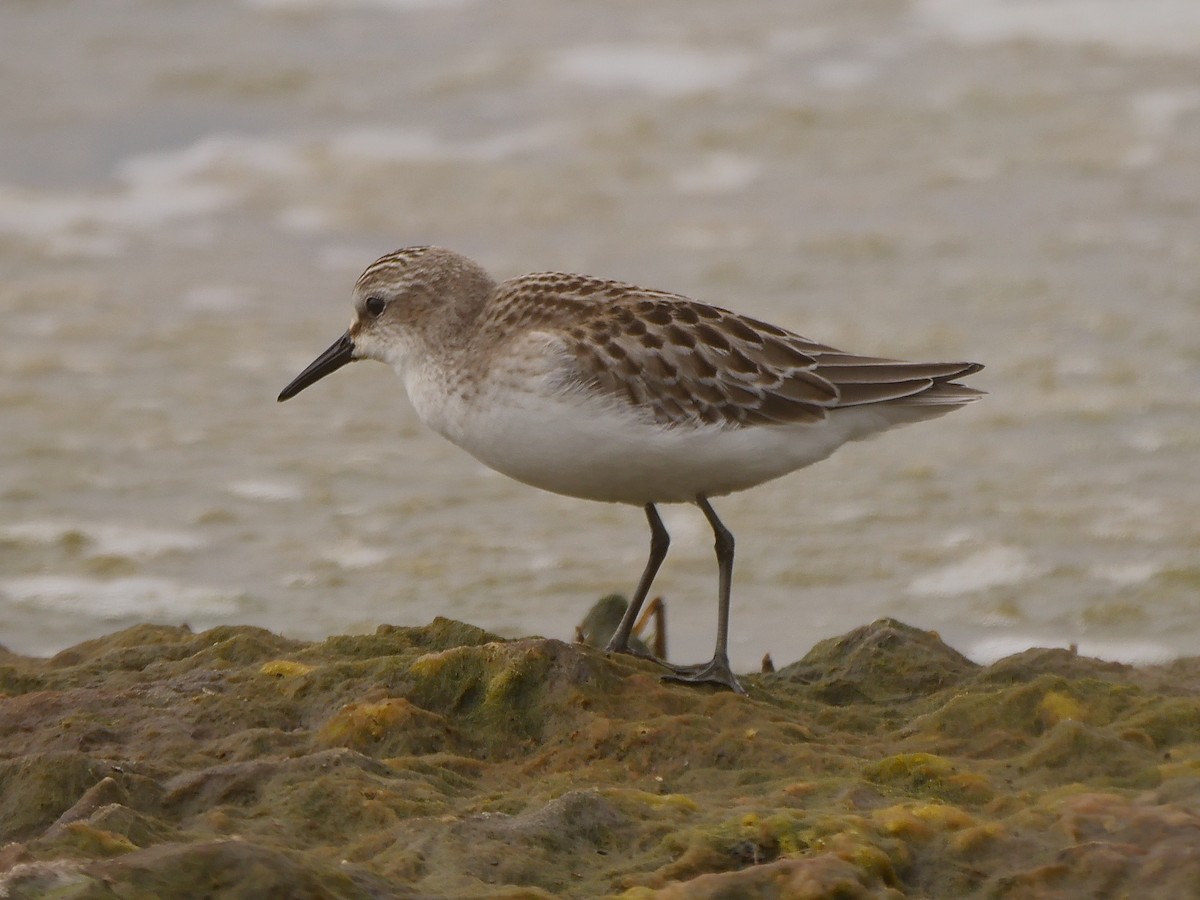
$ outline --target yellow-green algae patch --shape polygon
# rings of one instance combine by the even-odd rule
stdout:
[[[316,740],[324,746],[344,746],[375,757],[392,757],[404,754],[420,754],[457,747],[464,743],[458,732],[444,717],[421,708],[402,697],[391,697],[372,702],[353,702],[344,706],[318,729]]]
[[[292,660],[272,660],[259,667],[259,673],[268,677],[283,678],[295,678],[310,673],[314,667],[310,665]]]
[[[1032,650],[980,668],[934,636],[887,619],[819,644],[805,658],[770,675],[745,676],[749,697],[662,682],[653,664],[548,639],[505,640],[468,625],[440,618],[421,628],[382,627],[374,633],[305,644],[253,628],[225,627],[196,635],[184,628],[138,626],[37,661],[5,652],[0,669],[0,895],[21,896],[605,897],[648,898],[997,897],[1190,896],[1200,877],[1200,659],[1141,669],[1093,660],[1062,650]]]
[[[935,754],[919,752],[893,755],[867,766],[863,772],[869,779],[894,791],[925,797],[934,797],[950,802],[965,804],[983,803],[992,798],[993,791],[986,777],[963,769],[950,760]]]

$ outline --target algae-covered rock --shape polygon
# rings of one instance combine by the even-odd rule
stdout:
[[[111,773],[111,765],[76,752],[63,750],[10,756],[0,761],[0,840],[7,841],[25,838],[50,826],[88,791]]]
[[[842,636],[820,642],[801,660],[770,675],[766,681],[811,685],[815,696],[828,703],[844,705],[862,702],[888,702],[930,693],[956,683],[977,667],[969,660],[943,643],[934,633],[921,631],[892,619],[882,619]]]
[[[749,696],[664,682],[653,663],[538,637],[507,641],[468,625],[440,618],[421,628],[380,627],[374,634],[300,643],[254,628],[226,627],[196,634],[186,629],[138,626],[37,661],[6,652],[0,659],[0,854],[0,895],[23,897],[680,897],[695,898],[1188,896],[1200,878],[1200,664],[1189,660],[1143,669],[1091,660],[1063,650],[1034,650],[979,668],[935,636],[887,619],[818,645],[804,659],[775,673],[744,677]]]
[[[190,900],[199,896],[252,900],[269,897],[286,897],[301,900],[323,900],[327,898],[365,899],[384,895],[384,886],[374,879],[362,878],[359,883],[332,865],[314,863],[301,855],[240,840],[228,840],[173,844],[163,844],[109,861],[61,864],[25,865],[11,871],[0,883],[13,896],[37,897],[108,898],[123,896],[164,900]],[[399,891],[389,896],[407,896],[409,892]]]

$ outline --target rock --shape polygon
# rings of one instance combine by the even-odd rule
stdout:
[[[307,897],[648,897],[1183,896],[1200,881],[1200,673],[1196,660],[1142,669],[1087,659],[1069,651],[1035,649],[980,668],[929,633],[886,619],[817,645],[805,658],[776,672],[743,676],[751,696],[665,683],[652,663],[539,637],[507,641],[468,625],[441,618],[422,628],[380,627],[375,634],[304,643],[252,628],[224,627],[204,633],[142,625],[66,650],[47,661],[0,655],[0,853],[0,896]]]

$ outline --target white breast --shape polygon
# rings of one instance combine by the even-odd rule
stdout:
[[[846,441],[888,425],[863,422],[846,409],[817,424],[741,428],[660,426],[638,411],[611,398],[562,389],[546,366],[523,365],[491,371],[487,386],[474,394],[448,391],[435,371],[411,372],[406,380],[411,400],[423,421],[486,465],[517,480],[553,492],[586,499],[642,505],[649,502],[690,502],[699,494],[718,496],[760,484],[826,457]]]

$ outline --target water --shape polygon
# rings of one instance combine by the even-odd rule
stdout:
[[[504,480],[422,428],[385,367],[355,365],[279,407],[276,392],[346,327],[352,281],[374,257],[404,244],[436,242],[472,255],[501,277],[552,267],[616,277],[734,307],[861,353],[982,360],[989,367],[970,381],[992,393],[967,411],[844,449],[819,466],[715,504],[739,540],[731,640],[735,667],[754,668],[765,650],[786,664],[817,640],[886,614],[938,631],[967,654],[986,660],[1038,642],[1139,662],[1194,651],[1199,633],[1200,261],[1200,33],[1191,2],[1141,3],[1133,20],[1116,0],[819,4],[613,3],[278,0],[222,4],[20,0],[0,10],[0,111],[0,644],[39,655],[134,622],[257,623],[302,638],[450,615],[505,633],[568,637],[596,596],[633,587],[649,542],[640,510],[562,499]],[[672,658],[706,658],[715,630],[715,569],[708,530],[697,509],[664,509],[674,542],[656,589],[667,598]]]

